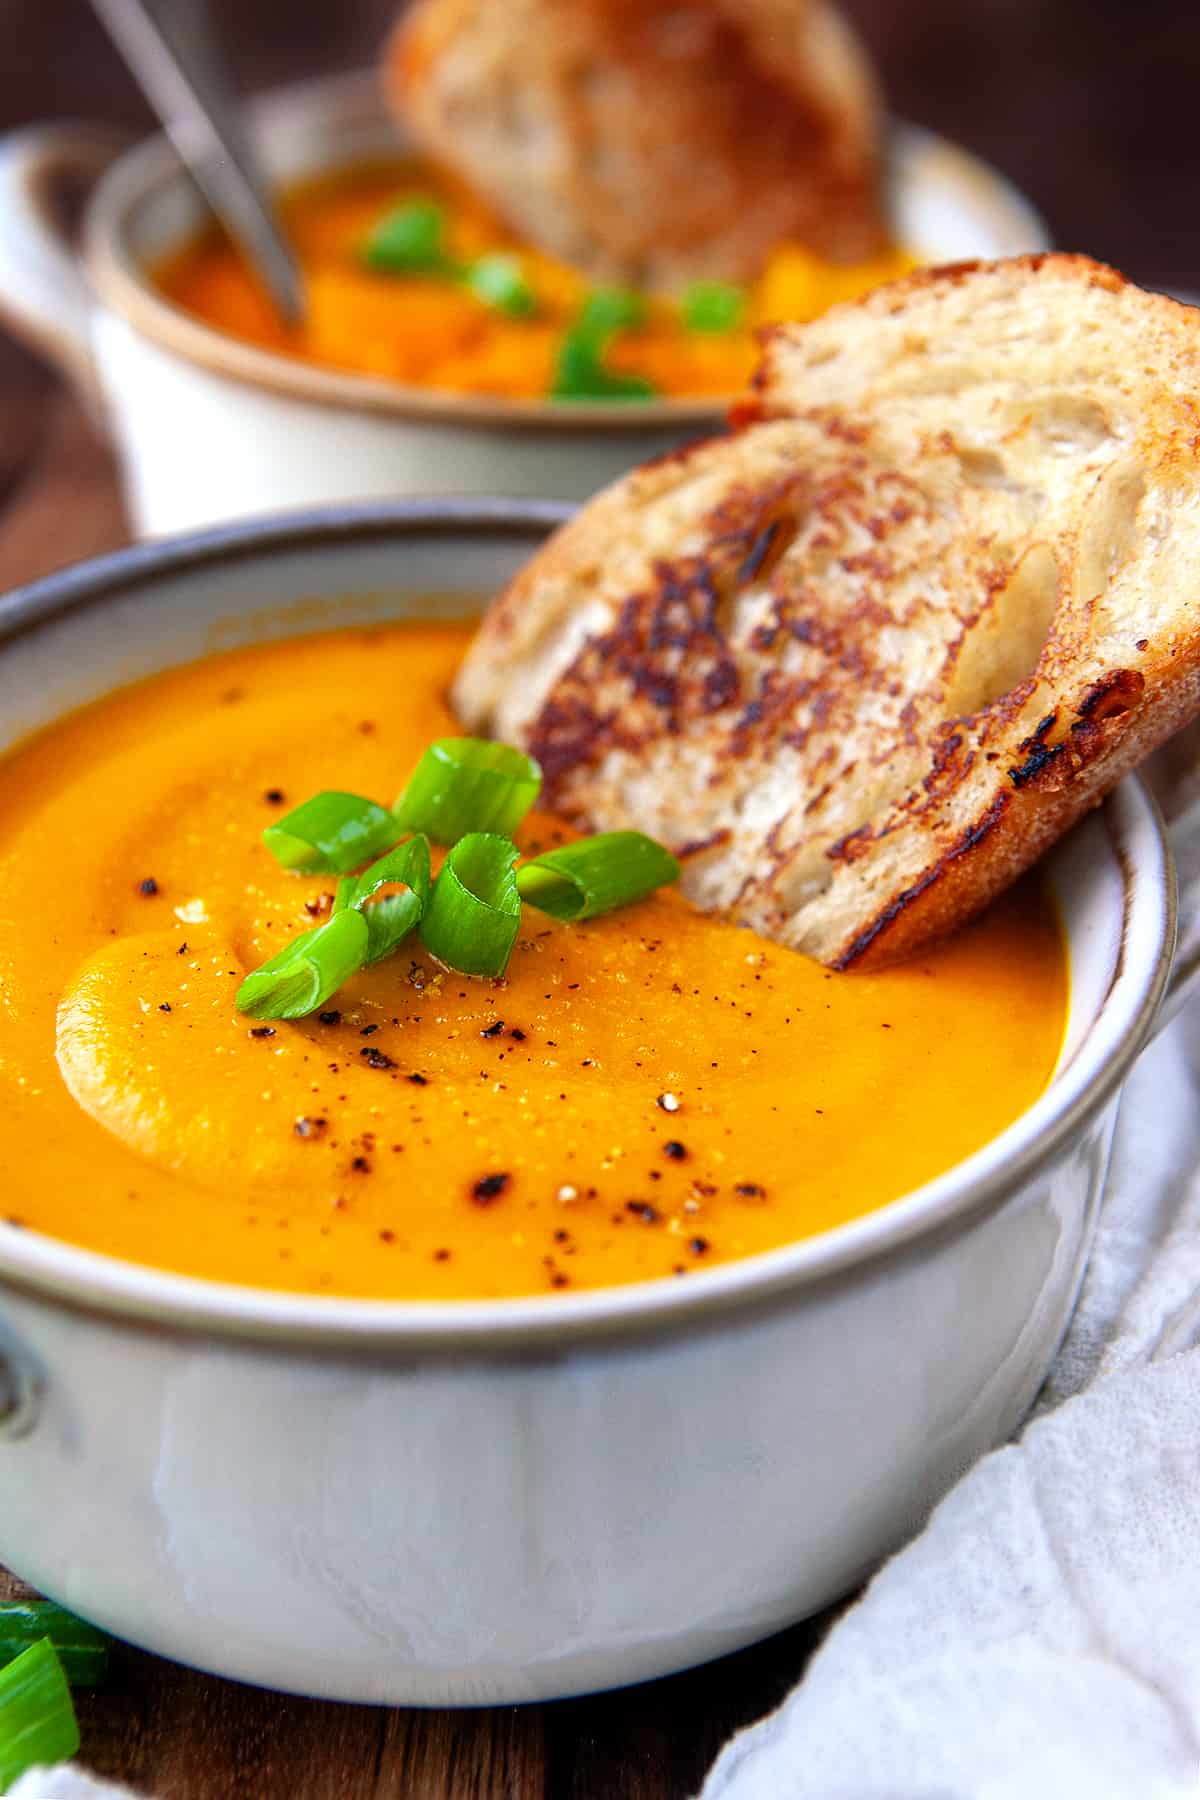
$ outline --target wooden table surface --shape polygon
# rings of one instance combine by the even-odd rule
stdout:
[[[93,1769],[163,1800],[518,1800],[683,1800],[696,1792],[719,1746],[734,1730],[770,1709],[796,1681],[825,1625],[819,1620],[700,1671],[615,1694],[539,1706],[470,1710],[391,1710],[298,1700],[211,1678],[120,1645],[106,1687],[79,1699],[84,1761]],[[127,537],[110,457],[75,405],[25,368],[5,381],[4,354],[0,351],[0,385],[6,400],[0,446],[0,592],[78,558],[117,547]],[[1,1596],[24,1591],[0,1570]]]

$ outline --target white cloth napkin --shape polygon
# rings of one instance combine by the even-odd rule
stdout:
[[[130,1789],[104,1782],[80,1769],[78,1765],[65,1763],[50,1767],[39,1766],[30,1769],[8,1790],[9,1800],[139,1800]]]
[[[887,1564],[829,1635],[798,1687],[777,1711],[727,1745],[704,1786],[702,1800],[1176,1800],[1200,1800],[1200,1349],[1190,1348],[1200,1333],[1200,1034],[1185,1017],[1148,1049],[1128,1082],[1098,1237],[1076,1317],[1033,1415],[1017,1441],[983,1459],[936,1509],[922,1535]]]

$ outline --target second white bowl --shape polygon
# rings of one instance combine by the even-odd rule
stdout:
[[[158,136],[120,156],[101,179],[87,206],[83,262],[62,237],[50,199],[60,179],[85,180],[112,159],[111,137],[83,126],[46,125],[15,134],[0,145],[0,314],[62,366],[105,416],[121,457],[126,500],[136,533],[159,534],[288,508],[365,499],[458,492],[581,500],[630,467],[720,426],[724,407],[708,401],[650,403],[634,408],[462,396],[314,366],[240,342],[177,310],[155,291],[145,271],[198,228],[203,206],[167,141]],[[1003,178],[961,149],[914,127],[893,125],[887,150],[890,209],[896,238],[929,263],[993,257],[1049,248],[1044,226],[1030,206]],[[268,170],[280,183],[368,158],[400,145],[371,78],[341,78],[282,91],[256,104],[252,117]]]

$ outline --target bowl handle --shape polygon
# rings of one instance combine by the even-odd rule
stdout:
[[[25,1437],[32,1432],[41,1414],[45,1383],[41,1368],[20,1345],[6,1319],[0,1317],[0,1444]]]
[[[1178,1013],[1200,982],[1200,721],[1182,729],[1154,754],[1139,772],[1144,774],[1163,812],[1178,877],[1178,933],[1176,951],[1165,996],[1154,1025],[1155,1034]]]
[[[61,370],[91,406],[97,405],[98,387],[91,349],[92,296],[73,243],[73,229],[90,188],[128,140],[113,130],[87,124],[63,123],[28,127],[0,138],[0,319]]]

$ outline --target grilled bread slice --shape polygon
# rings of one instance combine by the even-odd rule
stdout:
[[[685,892],[839,969],[898,959],[967,920],[1154,747],[1200,710],[1200,311],[1146,293],[1084,257],[1058,255],[923,272],[767,339],[756,395],[730,434],[636,471],[593,501],[540,552],[493,606],[457,680],[456,703],[467,725],[525,745],[545,764],[549,801],[589,828],[640,826],[685,857]]]
[[[681,0],[665,8],[639,0],[415,0],[394,39],[387,60],[386,83],[409,130],[436,158],[457,172],[527,238],[600,278],[667,287],[698,276],[739,280],[754,274],[780,239],[796,239],[835,260],[852,261],[875,255],[886,242],[877,189],[878,104],[868,64],[851,30],[824,0]]]

